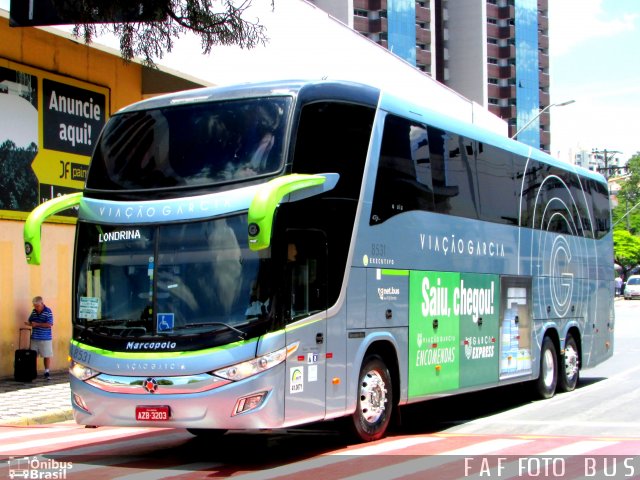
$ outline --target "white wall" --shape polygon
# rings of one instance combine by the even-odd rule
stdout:
[[[353,0],[308,0],[313,4],[325,11],[335,18],[351,28],[353,28],[353,15],[354,9]]]
[[[457,91],[486,108],[488,104],[487,73],[487,45],[486,2],[474,0],[457,0],[447,2],[448,8],[448,28],[450,33],[448,43],[449,55],[447,64],[449,73],[448,85]]]
[[[276,0],[275,9],[271,9],[271,2],[256,2],[247,12],[247,19],[254,18],[267,27],[268,44],[251,50],[242,50],[236,47],[216,47],[210,56],[202,56],[198,39],[192,37],[183,39],[176,43],[175,50],[158,63],[218,85],[242,82],[281,79],[329,79],[358,81],[388,90],[399,95],[405,95],[410,92],[418,100],[450,115],[464,120],[483,124],[503,135],[507,134],[507,124],[486,111],[474,107],[471,101],[437,82],[422,72],[333,18],[324,11],[303,0]]]

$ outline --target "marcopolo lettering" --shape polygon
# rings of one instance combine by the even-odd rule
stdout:
[[[177,346],[176,342],[128,342],[126,345],[126,350],[152,350],[173,349]]]

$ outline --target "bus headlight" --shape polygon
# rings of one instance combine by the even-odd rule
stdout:
[[[256,358],[248,361],[243,362],[211,372],[215,375],[233,381],[238,381],[260,373],[276,366],[284,361],[287,357],[295,352],[298,348],[300,342],[296,342],[281,349]]]
[[[72,360],[70,363],[69,372],[72,375],[82,381],[85,381],[100,374],[100,372],[92,369],[89,367],[83,365]]]

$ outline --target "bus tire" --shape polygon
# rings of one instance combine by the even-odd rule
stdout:
[[[194,428],[187,428],[186,430],[193,435],[198,437],[212,439],[220,437],[224,435],[228,431],[224,429],[216,429]]]
[[[554,396],[558,380],[558,358],[556,348],[554,342],[547,336],[545,336],[542,343],[540,361],[540,370],[538,379],[535,382],[535,391],[538,397],[543,399],[547,399]]]
[[[380,356],[372,355],[365,358],[362,365],[359,376],[358,395],[356,409],[351,418],[350,427],[356,439],[360,441],[367,442],[377,440],[383,437],[391,419],[393,407],[392,380],[389,370]]]
[[[568,334],[565,343],[564,353],[561,358],[559,367],[558,383],[557,387],[560,392],[568,392],[572,391],[576,388],[579,378],[579,371],[580,363],[579,352],[576,340],[574,339],[573,335]]]

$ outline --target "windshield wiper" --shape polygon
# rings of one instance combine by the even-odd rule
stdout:
[[[191,323],[183,325],[182,328],[195,328],[207,326],[221,326],[225,327],[230,330],[231,330],[237,334],[242,341],[247,337],[247,333],[240,330],[226,323],[220,322],[204,322],[202,323]]]

